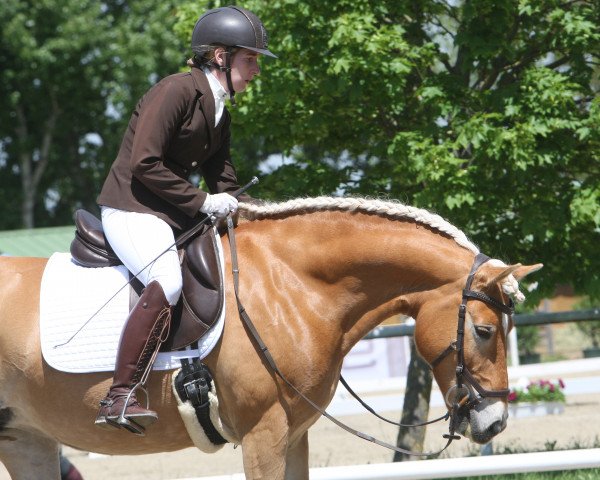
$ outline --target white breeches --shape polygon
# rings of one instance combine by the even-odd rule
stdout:
[[[155,280],[159,282],[170,305],[176,305],[182,290],[182,278],[180,265],[172,229],[165,221],[151,214],[124,211],[102,205],[101,209],[102,223],[106,237],[114,251],[126,267],[145,285]]]

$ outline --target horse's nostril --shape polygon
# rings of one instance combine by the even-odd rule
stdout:
[[[489,426],[487,430],[492,435],[490,436],[494,436],[498,434],[503,431],[504,427],[504,425],[502,421],[498,420]]]

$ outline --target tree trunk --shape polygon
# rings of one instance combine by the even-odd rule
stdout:
[[[54,95],[51,92],[50,97],[52,106],[43,128],[40,147],[36,148],[30,138],[25,114],[21,105],[16,108],[18,123],[16,130],[20,143],[20,169],[23,199],[22,204],[22,222],[24,228],[34,228],[34,219],[35,201],[40,181],[48,164],[56,123],[60,113],[60,109]]]
[[[403,424],[410,424],[421,423],[427,421],[429,412],[429,407],[432,384],[432,374],[426,362],[418,355],[414,341],[414,337],[411,337],[411,359],[408,370],[406,390],[405,392],[401,422]],[[424,443],[426,431],[426,426],[421,427],[400,427],[397,439],[396,445],[401,448],[412,451],[419,452],[423,452]],[[395,452],[393,462],[419,459],[420,457]]]

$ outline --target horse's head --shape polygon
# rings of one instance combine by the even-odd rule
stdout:
[[[506,353],[506,339],[512,324],[513,299],[519,303],[525,299],[518,287],[518,280],[542,267],[542,265],[523,266],[519,264],[508,266],[496,260],[491,261],[483,255],[478,255],[468,276],[431,294],[431,298],[425,301],[419,311],[415,334],[416,345],[423,358],[431,365],[434,375],[452,415],[451,421],[452,429],[478,443],[486,443],[506,428],[508,384]]]

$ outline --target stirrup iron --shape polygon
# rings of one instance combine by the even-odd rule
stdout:
[[[126,411],[131,397],[138,388],[143,391],[146,399],[146,405],[145,409],[149,411],[149,395],[147,390],[141,382],[139,382],[132,387],[125,400],[123,409],[122,410],[116,421],[112,420],[110,421],[111,425],[114,424],[119,428],[123,427],[132,433],[139,436],[145,436],[145,427],[138,423],[134,420],[125,416]],[[109,421],[108,417],[106,420]]]

